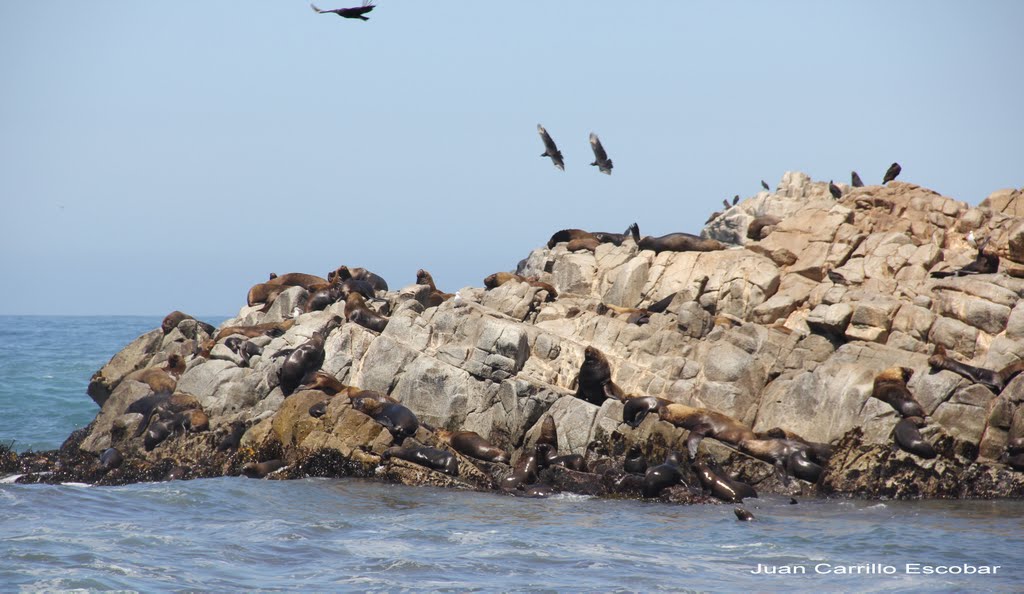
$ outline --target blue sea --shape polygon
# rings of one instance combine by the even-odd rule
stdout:
[[[780,496],[747,501],[756,521],[737,522],[731,505],[683,506],[560,495],[545,499],[521,499],[493,494],[400,486],[353,479],[262,480],[223,478],[110,487],[0,484],[0,591],[347,591],[554,592],[743,591],[747,592],[896,591],[1024,591],[1024,501],[916,502],[803,499],[796,506]],[[131,339],[160,325],[161,317],[0,317],[0,439],[19,451],[57,448],[73,429],[86,426],[98,409],[85,392],[90,376]]]

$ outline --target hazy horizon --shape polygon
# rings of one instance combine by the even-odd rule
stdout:
[[[644,233],[697,232],[723,199],[754,196],[765,179],[773,189],[786,171],[803,171],[816,180],[848,183],[853,169],[869,184],[878,183],[891,161],[902,163],[900,179],[974,205],[996,190],[1024,187],[1021,155],[1023,82],[1017,62],[1024,53],[1024,4],[1015,2],[815,2],[631,3],[594,1],[446,4],[380,0],[367,23],[313,12],[307,2],[179,2],[169,7],[114,0],[102,3],[6,3],[0,7],[0,47],[9,58],[0,67],[6,89],[0,100],[0,196],[6,208],[0,227],[1,315],[164,315],[174,309],[200,316],[232,316],[244,305],[248,288],[276,271],[324,274],[340,265],[364,266],[383,276],[393,290],[414,283],[417,268],[428,269],[443,291],[481,285],[486,274],[510,269],[562,227],[620,232],[636,220]],[[611,177],[590,166],[589,132],[597,132],[615,165]],[[536,125],[544,124],[565,156],[564,173],[544,157]],[[318,3],[325,10],[360,2]]]

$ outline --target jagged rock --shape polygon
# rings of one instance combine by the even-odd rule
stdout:
[[[131,373],[144,367],[150,361],[164,337],[163,333],[159,328],[138,337],[118,353],[103,367],[92,376],[87,390],[88,394],[98,406],[102,407],[124,377]]]

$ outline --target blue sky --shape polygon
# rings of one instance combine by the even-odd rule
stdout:
[[[904,165],[901,178],[975,205],[995,189],[1024,186],[1023,36],[1024,2],[610,2],[601,0],[509,3],[381,0],[367,23],[314,13],[304,0],[240,2],[5,2],[0,5],[0,201],[0,314],[164,314],[176,308],[198,316],[234,314],[245,302],[246,290],[273,271],[324,274],[342,264],[369,267],[397,288],[413,283],[417,268],[429,269],[442,290],[481,285],[484,275],[509,269],[561,227],[619,231],[635,220],[645,234],[697,231],[725,197],[754,195],[762,178],[774,187],[786,170],[802,170],[818,180],[848,181],[851,169],[875,184],[894,159]],[[589,131],[598,132],[616,167],[609,178],[590,166]],[[566,157],[565,173],[545,159],[536,124],[545,125]],[[357,5],[359,0],[319,1],[321,9]]]

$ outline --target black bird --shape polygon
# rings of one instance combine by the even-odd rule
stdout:
[[[901,171],[901,167],[897,162],[893,162],[886,172],[883,178],[883,185],[895,179],[899,175]]]
[[[731,206],[727,199],[723,199],[723,204],[724,208],[728,210]]]
[[[838,200],[842,197],[842,192],[839,187],[834,184],[832,180],[830,180],[829,185],[829,191],[831,195],[832,195],[834,199]]]
[[[555,143],[544,127],[538,123],[537,128],[545,147],[545,152],[539,155],[543,157],[550,157],[555,167],[564,172],[564,163],[562,154],[558,149]]]
[[[736,205],[738,202],[740,198],[738,194],[736,195],[734,195],[734,197],[732,201],[732,205]]]
[[[770,190],[770,189],[767,183],[763,180],[761,180],[761,186],[762,186],[764,190]]]
[[[595,161],[590,164],[593,166],[597,166],[600,172],[610,175],[613,167],[612,160],[608,158],[606,153],[597,135],[591,132],[589,136],[589,141],[595,156]]]
[[[312,9],[319,14],[332,13],[344,18],[356,18],[365,21],[370,19],[363,15],[373,10],[375,5],[366,0],[362,5],[358,7],[342,8],[330,10],[324,10],[320,9],[311,3]]]
[[[851,171],[851,187],[863,187],[864,185],[860,177],[856,171]]]

